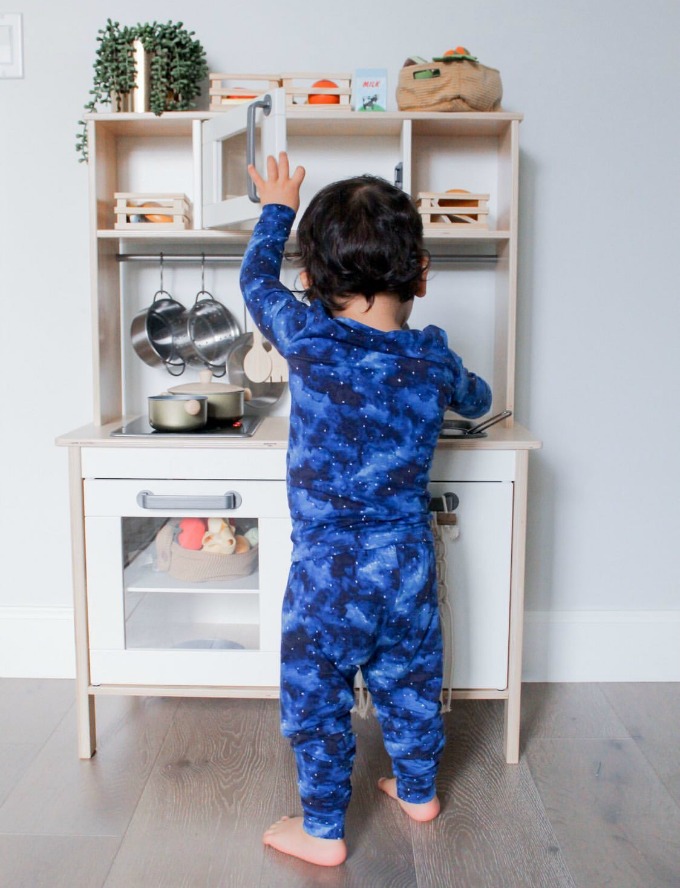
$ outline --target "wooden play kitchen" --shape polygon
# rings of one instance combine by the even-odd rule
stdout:
[[[283,88],[266,83],[253,100],[241,101],[215,112],[125,113],[89,115],[94,401],[92,423],[58,438],[68,448],[75,608],[79,754],[86,759],[96,750],[95,700],[103,694],[271,697],[278,696],[279,616],[290,556],[290,525],[286,497],[287,393],[285,364],[262,340],[243,311],[237,270],[260,206],[248,194],[247,157],[261,169],[264,157],[284,149],[308,170],[301,194],[303,209],[317,189],[335,179],[367,172],[398,182],[411,194],[446,195],[452,187],[466,189],[466,214],[478,223],[448,221],[425,229],[433,268],[427,299],[418,300],[413,319],[420,327],[433,322],[449,330],[453,347],[493,385],[492,414],[514,409],[518,233],[519,113],[396,112],[360,114],[336,105],[332,113],[291,103]],[[503,699],[506,709],[505,760],[518,762],[528,456],[540,443],[509,416],[476,437],[441,438],[430,474],[433,500],[450,506],[439,523],[453,625],[446,683],[458,699]],[[221,383],[252,388],[240,429],[157,434],[146,422],[147,398],[175,386],[172,344],[154,364],[141,360],[130,342],[131,321],[148,307],[155,290],[161,253],[166,275],[163,286],[185,305],[198,288],[198,269],[204,265],[205,285],[229,310],[239,325]],[[117,229],[116,195],[185,195],[191,208],[188,227],[163,228],[149,221]],[[296,269],[284,262],[284,280],[294,288]],[[188,366],[180,383],[191,384],[199,369]]]

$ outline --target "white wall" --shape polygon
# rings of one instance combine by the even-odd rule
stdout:
[[[500,0],[433,0],[418,8],[401,0],[352,0],[318,6],[302,0],[201,3],[145,0],[83,3],[24,0],[11,8],[23,14],[25,78],[0,82],[0,258],[3,463],[0,506],[0,674],[72,674],[66,452],[53,446],[54,437],[91,419],[91,394],[86,172],[74,152],[76,124],[90,87],[96,32],[110,16],[122,22],[181,20],[204,42],[211,70],[351,70],[359,66],[387,66],[393,89],[398,69],[409,54],[434,55],[460,43],[502,72],[506,109],[522,111],[520,310],[517,418],[545,442],[543,451],[532,455],[527,592],[527,678],[680,678],[678,645],[678,566],[680,480],[675,448],[680,428],[674,397],[678,390],[680,310],[675,239],[680,228],[679,3],[668,0],[509,4]]]

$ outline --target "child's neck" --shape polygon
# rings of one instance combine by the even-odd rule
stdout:
[[[411,301],[402,304],[395,293],[376,293],[373,303],[369,305],[365,297],[361,295],[351,297],[343,309],[331,312],[334,317],[352,319],[366,326],[385,332],[397,331],[402,329],[408,319],[412,305]]]

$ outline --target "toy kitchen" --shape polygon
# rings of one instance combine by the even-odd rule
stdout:
[[[433,266],[426,299],[418,300],[410,324],[445,327],[453,347],[493,385],[495,424],[469,435],[461,418],[450,415],[431,470],[431,491],[436,512],[439,577],[454,618],[448,628],[445,685],[455,699],[504,699],[506,708],[505,759],[518,761],[528,453],[540,443],[513,419],[517,288],[519,131],[522,115],[510,112],[356,112],[345,103],[302,105],[291,100],[291,90],[270,82],[259,85],[257,98],[225,103],[202,112],[88,114],[94,399],[92,423],[57,438],[68,453],[76,648],[79,756],[89,758],[96,749],[95,704],[98,694],[270,697],[278,696],[279,621],[291,550],[285,476],[289,400],[286,362],[263,340],[244,309],[238,283],[240,262],[259,209],[245,167],[283,149],[308,171],[302,190],[302,210],[319,187],[343,177],[369,172],[398,183],[418,200]],[[299,289],[295,264],[286,260],[281,276],[290,289]]]

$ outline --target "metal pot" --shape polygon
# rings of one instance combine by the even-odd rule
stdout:
[[[211,370],[212,374],[218,377],[224,376],[226,372],[226,361],[228,350],[240,333],[236,320],[229,310],[207,291],[201,290],[197,295],[194,304],[187,313],[185,326],[176,339],[176,345],[179,356],[188,364],[206,366]]]
[[[148,397],[149,422],[152,427],[159,431],[194,431],[206,427],[208,416],[208,400],[206,396],[185,394],[169,394],[154,395]]]
[[[178,353],[176,345],[176,334],[186,325],[186,312],[184,306],[162,289],[157,291],[150,306],[136,315],[132,321],[130,333],[133,347],[140,358],[149,365],[155,367],[164,365],[171,375],[178,376],[184,372],[186,361]]]
[[[208,423],[217,426],[235,421],[241,418],[244,413],[244,402],[250,399],[251,394],[249,389],[240,386],[213,382],[211,382],[212,373],[208,370],[199,374],[200,382],[182,384],[168,389],[172,393],[180,393],[186,396],[193,397],[206,396],[208,403]]]

